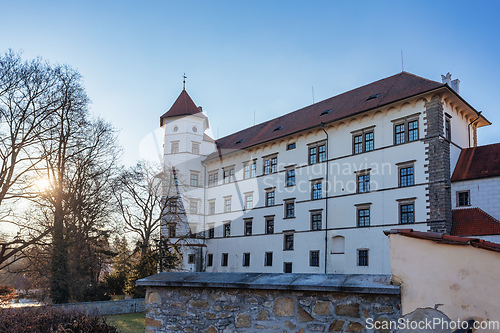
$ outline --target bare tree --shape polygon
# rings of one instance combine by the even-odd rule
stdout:
[[[139,243],[141,250],[141,256],[145,255],[150,246],[155,234],[160,232],[161,222],[164,215],[165,202],[162,198],[162,181],[163,175],[159,166],[155,166],[145,161],[141,161],[135,166],[123,171],[115,181],[114,191],[113,192],[126,230],[136,235],[139,239]]]

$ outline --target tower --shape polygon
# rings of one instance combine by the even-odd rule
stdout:
[[[196,106],[184,88],[171,108],[160,118],[160,125],[164,130],[164,177],[163,196],[166,203],[166,216],[162,222],[162,237],[168,238],[169,243],[177,246],[182,254],[182,263],[178,269],[188,271],[199,271],[203,270],[205,221],[204,214],[204,191],[205,175],[202,162],[208,155],[215,151],[215,141],[204,132],[210,127],[207,116],[202,112],[202,108]]]

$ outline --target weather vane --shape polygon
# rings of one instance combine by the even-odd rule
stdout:
[[[185,80],[187,77],[184,72],[183,79],[184,79],[183,82],[183,90],[185,90],[185,86],[186,80]]]

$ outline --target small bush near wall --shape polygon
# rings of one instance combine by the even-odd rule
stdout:
[[[32,308],[10,309],[0,309],[0,332],[19,333],[46,332],[53,332],[76,333],[84,332],[107,333],[114,333],[118,331],[114,326],[108,325],[104,320],[97,316],[75,311],[70,311],[48,307],[30,307]]]

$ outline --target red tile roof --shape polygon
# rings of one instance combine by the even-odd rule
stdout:
[[[458,181],[500,176],[500,143],[468,148],[462,150],[457,163],[451,181]]]
[[[468,208],[466,209],[456,209],[452,211],[452,219],[453,223],[451,233],[451,235],[460,236],[470,236],[493,235],[500,235],[500,222],[479,208]]]
[[[160,117],[160,126],[162,126],[164,118],[180,116],[193,115],[205,118],[207,118],[195,104],[192,100],[186,90],[182,90],[182,91],[172,106],[165,114]]]
[[[314,104],[271,120],[243,130],[217,140],[219,152],[210,155],[209,159],[232,151],[249,147],[311,128],[318,127],[322,123],[329,123],[404,99],[444,87],[448,87],[445,84],[430,80],[405,72],[385,78]],[[324,111],[332,110],[328,113],[321,115]],[[369,99],[374,96],[378,97]]]
[[[392,229],[389,231],[384,231],[384,235],[398,234],[403,236],[434,241],[436,243],[446,244],[453,245],[469,245],[474,247],[493,251],[500,252],[500,244],[495,243],[476,238],[463,237],[457,236],[448,235],[443,233],[427,232],[414,231],[413,229]]]

